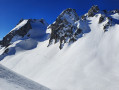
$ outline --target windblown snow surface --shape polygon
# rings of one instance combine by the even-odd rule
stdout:
[[[49,90],[49,89],[39,84],[24,77],[20,75],[19,75],[12,71],[1,65],[0,66],[0,90]]]
[[[22,50],[17,48],[16,51],[15,55],[7,56],[0,62],[2,64],[16,72],[29,78],[53,90],[119,90],[119,25],[117,24],[116,24],[108,29],[110,30],[106,32],[104,32],[103,28],[103,24],[107,22],[106,19],[104,23],[98,24],[98,20],[99,20],[100,15],[99,13],[96,17],[92,17],[88,18],[89,20],[88,26],[90,27],[91,31],[88,33],[84,35],[75,42],[70,45],[66,44],[65,45],[60,51],[59,47],[59,43],[53,44],[48,47],[47,46],[50,40],[46,40],[38,42],[37,47],[33,49],[27,50]]]

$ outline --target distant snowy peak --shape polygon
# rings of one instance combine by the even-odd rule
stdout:
[[[48,23],[43,19],[27,19],[23,20],[24,19],[20,20],[16,27],[11,30],[10,33],[7,34],[3,39],[0,44],[4,47],[5,46],[6,47],[10,45],[11,43],[20,39],[30,38],[34,38],[42,36],[46,34],[46,29],[48,25]]]

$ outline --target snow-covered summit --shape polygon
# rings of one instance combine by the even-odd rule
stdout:
[[[35,38],[40,37],[46,34],[46,29],[48,25],[48,23],[43,19],[26,19],[24,20],[20,20],[20,21],[15,28],[14,28],[5,36],[1,42],[1,44],[4,48],[4,46],[7,47],[14,42],[21,39],[31,38]]]

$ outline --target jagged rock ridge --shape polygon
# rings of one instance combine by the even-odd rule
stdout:
[[[57,17],[57,18],[55,22],[48,27],[48,29],[52,30],[51,31],[51,34],[49,42],[49,46],[53,41],[53,39],[56,44],[59,40],[60,41],[60,45],[59,48],[62,49],[62,48],[64,44],[64,43],[68,42],[72,42],[72,41],[74,42],[78,36],[80,33],[81,35],[82,30],[76,26],[78,25],[74,23],[79,20],[79,17],[74,9],[69,8],[65,10]]]
[[[38,26],[42,26],[43,25],[46,30],[47,25],[48,25],[45,20],[41,19],[27,19],[25,20],[21,19],[15,28],[9,33],[4,37],[2,41],[0,41],[0,43],[2,46],[3,47],[8,47],[12,42],[15,36],[16,41],[17,40],[21,39],[25,37],[27,38],[31,36],[29,33],[30,30],[33,31],[32,29],[34,29],[32,25],[32,24],[37,23],[38,23],[37,26],[40,25]]]

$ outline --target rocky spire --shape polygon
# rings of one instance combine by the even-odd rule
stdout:
[[[96,13],[100,10],[99,9],[97,5],[95,5],[91,7],[88,12],[88,17],[93,17],[95,14]]]
[[[48,27],[48,29],[51,29],[51,33],[48,47],[53,41],[54,40],[56,44],[59,40],[60,44],[59,48],[62,49],[62,48],[65,42],[66,44],[67,40],[68,42],[72,41],[76,41],[75,40],[73,36],[74,33],[72,32],[77,31],[77,33],[81,33],[81,30],[78,29],[77,26],[74,25],[75,22],[79,20],[79,17],[74,9],[69,8],[65,10],[57,17],[57,18],[55,22]]]

